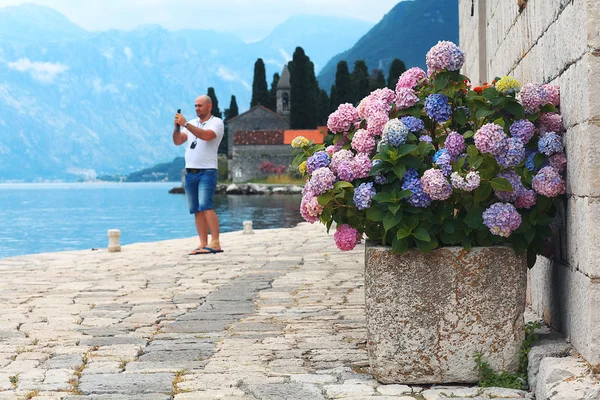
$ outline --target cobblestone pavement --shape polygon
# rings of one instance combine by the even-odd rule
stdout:
[[[403,385],[381,385],[368,374],[363,287],[363,246],[358,246],[353,252],[339,252],[323,227],[302,224],[292,229],[261,230],[250,236],[238,232],[223,234],[222,239],[225,252],[220,254],[188,256],[188,252],[197,245],[194,238],[128,245],[119,253],[109,253],[105,250],[52,253],[0,259],[0,399],[120,399],[159,400],[215,399],[314,400],[325,399],[434,400],[448,398],[531,398],[532,394],[516,390],[467,387],[411,387]]]

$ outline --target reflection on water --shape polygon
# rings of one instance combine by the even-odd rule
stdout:
[[[107,229],[121,229],[121,244],[196,236],[193,216],[189,214],[185,196],[167,193],[173,183],[112,183],[108,184],[0,184],[0,258],[18,255],[67,250],[75,250],[107,247]],[[295,226],[302,219],[299,213],[300,195],[220,195],[215,197],[215,208],[221,222],[221,232],[243,230],[243,221],[252,220],[254,229],[263,229]]]

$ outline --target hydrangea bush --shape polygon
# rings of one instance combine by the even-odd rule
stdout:
[[[357,105],[343,104],[329,116],[328,127],[335,135],[334,144],[325,148],[298,136],[292,144],[296,155],[294,163],[307,178],[300,210],[307,222],[321,221],[329,228],[336,222],[335,242],[341,250],[352,250],[363,236],[390,246],[396,255],[415,247],[426,253],[440,246],[457,245],[465,247],[511,244],[518,253],[527,250],[531,266],[536,255],[546,253],[556,214],[556,198],[565,192],[564,174],[566,162],[562,137],[563,125],[559,111],[559,88],[553,85],[521,84],[512,77],[497,78],[490,84],[472,88],[469,79],[459,73],[465,59],[464,53],[454,43],[441,41],[429,51],[426,58],[428,72],[413,67],[401,75],[394,91],[386,88],[374,91]]]

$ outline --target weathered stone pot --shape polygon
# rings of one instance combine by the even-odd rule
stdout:
[[[524,317],[526,286],[526,257],[516,255],[510,247],[499,246],[474,248],[468,251],[460,247],[447,247],[438,249],[428,254],[412,249],[402,255],[393,255],[390,248],[367,243],[365,257],[365,284],[367,331],[367,347],[372,373],[377,380],[383,383],[421,384],[430,383],[472,383],[478,380],[474,356],[476,352],[481,352],[485,361],[496,371],[516,372],[519,365],[519,349],[524,336]]]

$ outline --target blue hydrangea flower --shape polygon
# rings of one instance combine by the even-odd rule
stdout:
[[[386,177],[380,172],[377,173],[377,174],[373,176],[374,182],[381,185],[388,183],[388,181]],[[383,161],[379,159],[375,159],[377,160],[373,160],[371,164],[372,167]]]
[[[408,169],[403,177],[401,189],[405,190],[409,190],[413,192],[412,195],[405,199],[408,203],[415,207],[424,208],[428,207],[431,203],[431,199],[423,190],[421,181],[416,170],[412,169]]]
[[[361,184],[355,189],[353,198],[354,202],[359,210],[363,210],[369,208],[371,205],[371,201],[376,192],[374,186],[373,182],[367,182]]]
[[[326,167],[329,165],[330,159],[329,155],[324,151],[317,151],[311,156],[307,159],[306,164],[307,171],[310,175],[317,169],[322,167]]]
[[[383,130],[381,141],[380,143],[385,143],[391,146],[396,147],[403,145],[406,141],[409,133],[409,129],[403,122],[396,118],[397,119],[392,119],[387,122]]]
[[[509,203],[495,203],[483,212],[484,223],[489,229],[492,234],[504,237],[509,237],[511,233],[519,227],[522,221],[521,216],[513,205]]]
[[[436,163],[440,156],[448,153],[447,149],[440,149],[434,154],[433,158],[433,162]]]
[[[534,162],[534,158],[536,154],[540,153],[536,151],[531,149],[526,149],[525,155],[526,159],[526,163],[525,164],[526,168],[530,170],[531,171],[536,171],[540,168],[536,168]],[[543,164],[539,167],[542,168],[548,165],[548,161],[546,159]]]
[[[412,116],[406,116],[402,118],[401,119],[401,123],[402,122],[407,126],[410,131],[414,133],[419,132],[424,130],[425,128],[424,122],[420,119]]]
[[[506,152],[496,157],[498,164],[505,168],[518,166],[521,163],[525,156],[525,149],[523,143],[519,138],[515,137],[507,138],[508,147]]]
[[[552,155],[556,153],[559,153],[563,151],[563,147],[562,137],[553,132],[548,132],[543,135],[539,140],[538,145],[538,150],[548,156]]]
[[[450,105],[448,103],[448,97],[443,94],[431,94],[426,98],[424,107],[427,115],[432,119],[437,122],[443,122],[447,121],[450,117],[452,112]]]
[[[443,151],[437,158],[434,162],[437,165],[441,168],[444,175],[447,176],[451,174],[452,170],[452,164],[451,166],[452,159],[451,155],[446,151]],[[435,160],[435,155],[434,158]]]

